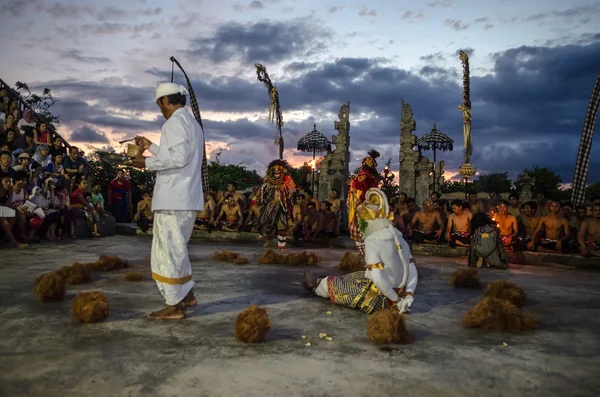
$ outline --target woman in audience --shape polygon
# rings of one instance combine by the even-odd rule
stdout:
[[[42,121],[37,124],[37,127],[35,131],[34,129],[34,140],[35,144],[39,145],[43,144],[44,145],[48,145],[50,142],[50,134],[48,130],[47,129],[47,123]]]
[[[85,215],[88,227],[93,237],[100,237],[98,231],[99,215],[92,203],[92,198],[91,194],[87,192],[87,180],[82,176],[76,188],[70,195],[72,208],[76,209],[76,214],[79,213]],[[89,195],[89,197],[85,196]]]
[[[27,131],[23,136],[23,142],[22,147],[24,151],[24,152],[28,153],[31,158],[34,155],[36,150],[36,146],[34,140],[34,133],[31,129],[31,131]]]
[[[28,178],[26,171],[16,171],[13,176],[12,181],[12,185],[10,189],[10,194],[7,205],[8,207],[13,209],[16,211],[15,218],[15,226],[18,236],[22,241],[26,241],[26,225],[28,217],[31,217],[31,214],[24,205],[27,196],[25,188]]]
[[[58,210],[60,215],[57,226],[57,236],[64,239],[67,234],[69,234],[71,239],[76,239],[75,230],[75,210],[71,206],[67,184],[61,184],[55,190],[56,194],[53,202],[54,208]]]
[[[5,134],[8,129],[12,129],[15,128],[15,119],[13,115],[12,114],[8,114],[5,118],[4,124]]]
[[[67,153],[66,148],[62,145],[62,141],[59,137],[55,137],[52,141],[52,145],[49,149],[50,151],[50,155],[51,155],[53,159],[58,155],[62,155],[62,159],[63,161],[64,160]]]
[[[39,237],[43,237],[51,241],[57,239],[56,232],[56,226],[60,216],[57,210],[53,208],[54,185],[52,183],[52,178],[47,178],[44,182],[41,188],[37,186],[33,188],[32,193],[29,200],[38,207],[42,209],[45,215],[40,228],[35,232]]]
[[[49,153],[49,149],[47,145],[46,144],[42,144],[37,146],[36,152],[33,157],[33,161],[37,161],[42,167],[44,171],[45,172],[49,164],[52,162]]]
[[[23,117],[18,121],[17,126],[21,131],[24,134],[29,131],[33,131],[36,127],[35,113],[31,110],[30,109],[26,109],[23,114]]]
[[[58,154],[53,157],[51,164],[50,162],[46,169],[45,176],[48,177],[50,176],[53,177],[54,183],[57,186],[61,185],[66,182],[64,169],[63,164],[63,158],[62,154]]]
[[[15,132],[13,128],[7,128],[5,131],[6,135],[5,142],[4,144],[10,152],[11,152],[17,149],[17,145]]]
[[[0,246],[4,244],[7,240],[12,248],[22,248],[27,247],[27,244],[23,244],[16,240],[12,232],[15,222],[15,216],[7,217],[0,216],[0,228],[4,233],[4,237],[0,239]],[[8,176],[0,177],[0,209],[8,207],[8,202],[12,191],[11,178]]]
[[[21,119],[21,113],[19,109],[19,103],[16,99],[12,99],[9,104],[8,109],[9,107],[9,111],[7,115],[9,114],[12,115],[15,121]]]

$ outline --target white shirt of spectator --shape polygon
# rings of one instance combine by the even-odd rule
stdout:
[[[29,126],[35,128],[36,126],[36,122],[28,122],[24,119],[21,119],[17,124],[17,126],[23,135],[25,132],[23,129],[24,126]]]

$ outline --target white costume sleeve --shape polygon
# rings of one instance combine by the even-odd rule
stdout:
[[[383,273],[383,269],[384,265],[378,251],[378,247],[371,241],[367,240],[365,243],[365,258],[366,266],[365,277],[373,281],[376,287],[389,299],[394,302],[398,301],[399,298],[393,287]]]
[[[415,264],[412,262],[410,262],[408,268],[408,276],[407,285],[405,290],[414,294],[418,281],[418,273]]]
[[[160,145],[152,144],[149,151],[156,156],[146,158],[145,163],[146,167],[152,171],[160,171],[181,168],[188,164],[192,155],[190,144],[187,137],[186,130],[179,120],[173,120],[177,122],[171,124],[166,127],[161,136]]]

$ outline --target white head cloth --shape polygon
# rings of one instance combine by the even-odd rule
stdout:
[[[188,94],[187,90],[182,85],[174,83],[161,83],[157,88],[155,98],[157,100],[162,97],[168,95],[177,94],[179,93],[184,95]]]

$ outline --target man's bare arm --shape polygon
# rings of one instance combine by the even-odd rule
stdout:
[[[540,219],[534,232],[532,238],[532,242],[537,242],[537,239],[543,225],[544,227],[546,218],[544,217]]]
[[[589,222],[587,219],[582,222],[578,235],[578,241],[581,247],[583,248],[587,247],[586,241],[586,237],[588,232]]]

